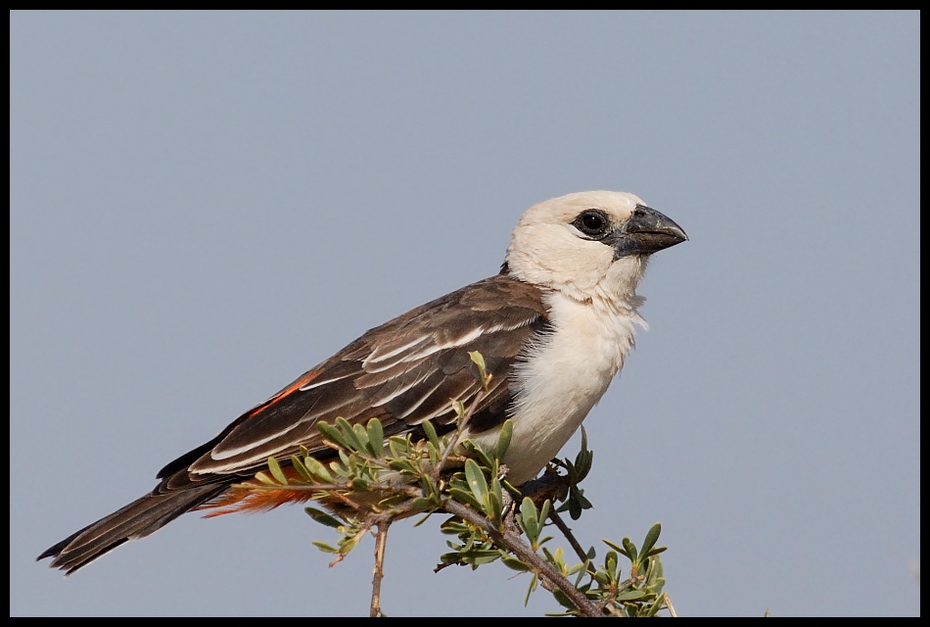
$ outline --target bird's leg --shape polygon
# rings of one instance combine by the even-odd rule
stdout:
[[[518,510],[518,504],[508,490],[502,490],[502,521],[503,529],[518,536],[523,533],[516,522],[516,514]]]
[[[561,475],[549,465],[543,475],[518,486],[523,497],[529,497],[537,507],[541,507],[545,500],[549,499],[554,503],[558,501],[563,501],[567,498],[570,486],[568,475]]]

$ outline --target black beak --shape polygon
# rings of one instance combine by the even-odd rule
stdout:
[[[672,220],[660,212],[646,206],[638,205],[635,209],[633,214],[627,221],[605,240],[614,246],[615,254],[615,259],[626,256],[639,254],[648,255],[688,240],[687,236],[683,229]]]

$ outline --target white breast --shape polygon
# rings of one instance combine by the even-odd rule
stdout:
[[[577,429],[590,410],[600,399],[623,364],[625,356],[634,344],[634,323],[646,326],[633,305],[619,307],[601,300],[581,302],[556,291],[546,297],[553,329],[527,351],[526,358],[516,366],[513,374],[516,392],[516,402],[512,412],[514,431],[510,447],[503,462],[510,468],[507,478],[515,486],[535,477],[548,461],[554,457]],[[497,429],[477,435],[474,439],[487,445],[493,445],[497,438]]]

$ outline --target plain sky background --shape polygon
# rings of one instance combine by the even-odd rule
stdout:
[[[293,506],[260,516],[183,517],[150,538],[124,546],[68,579],[34,560],[46,547],[150,490],[161,465],[214,436],[229,422],[374,325],[470,282],[497,273],[513,226],[525,208],[547,198],[585,189],[630,190],[681,224],[692,240],[656,255],[640,288],[650,331],[642,332],[621,376],[585,422],[596,457],[586,494],[595,505],[573,528],[586,545],[629,536],[639,543],[652,522],[662,521],[667,590],[682,615],[919,615],[920,507],[919,383],[920,13],[15,13],[10,14],[10,299],[10,611],[12,615],[367,615],[374,543],[370,540],[334,569],[310,541],[335,538]],[[431,571],[445,547],[436,519],[419,529],[398,523],[388,545],[382,607],[390,615],[539,615],[559,608],[542,590],[523,608],[526,579],[499,565]],[[562,452],[575,455],[577,437]]]

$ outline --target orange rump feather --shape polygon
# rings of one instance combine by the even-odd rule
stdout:
[[[230,487],[218,498],[195,508],[199,510],[215,510],[205,514],[205,519],[231,513],[259,513],[269,511],[287,503],[302,503],[311,499],[314,493],[310,490],[279,489],[268,489],[268,484],[253,479],[240,483],[241,487]],[[290,483],[291,480],[306,481],[293,466],[282,466],[281,470]],[[258,489],[249,489],[254,487]]]

